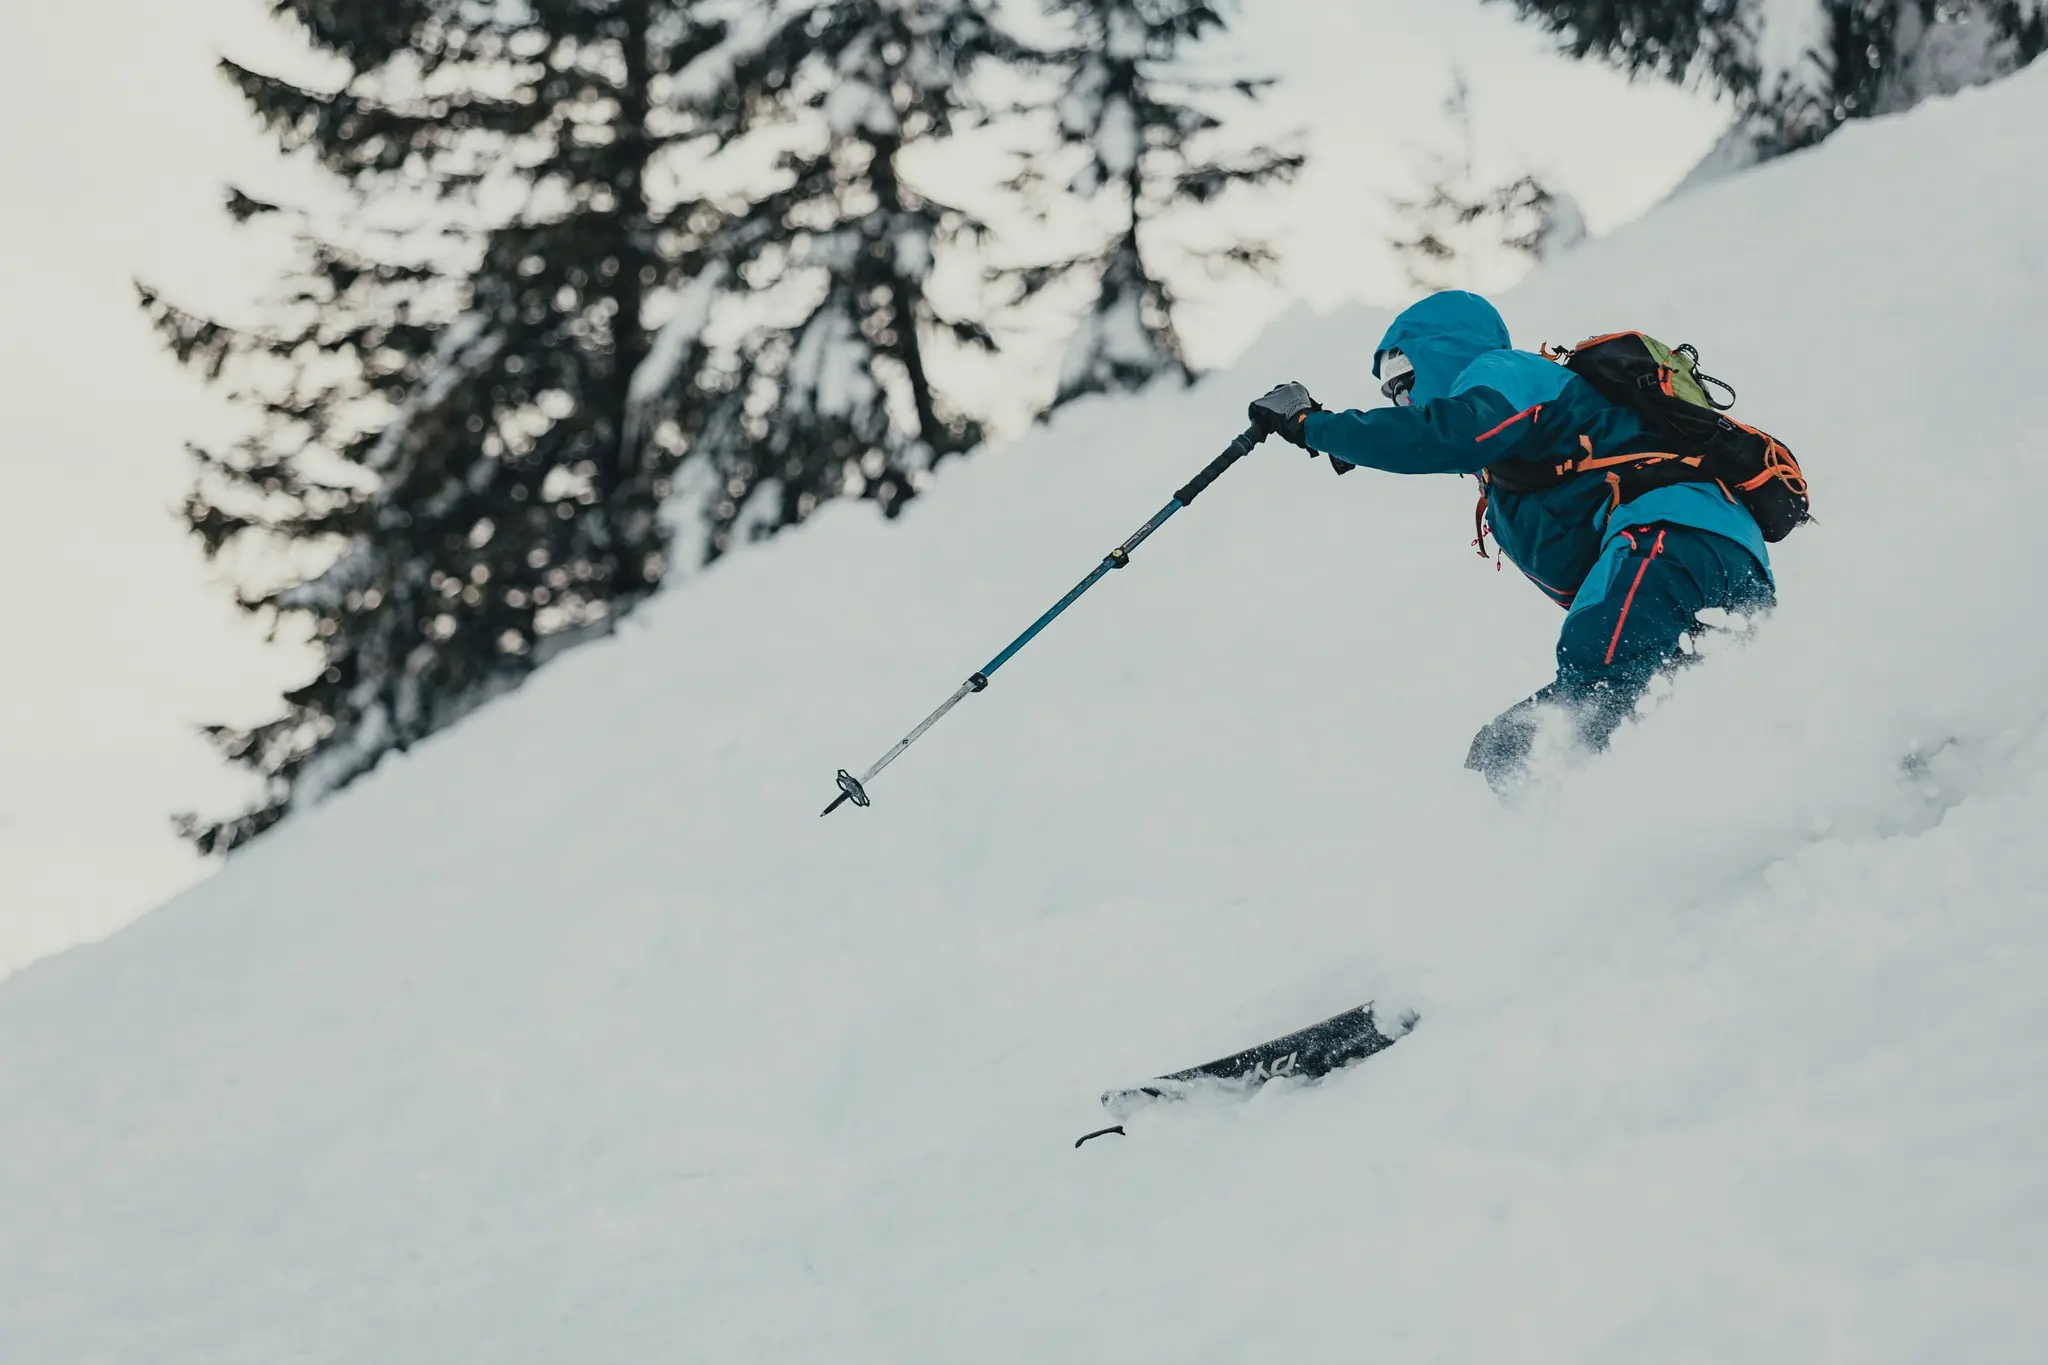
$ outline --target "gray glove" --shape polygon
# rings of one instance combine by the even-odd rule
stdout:
[[[1307,448],[1304,426],[1306,415],[1322,408],[1299,382],[1289,382],[1277,386],[1249,405],[1248,416],[1254,426],[1302,448]]]

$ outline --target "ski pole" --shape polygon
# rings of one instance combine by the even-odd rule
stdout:
[[[1128,566],[1131,553],[1176,513],[1188,505],[1234,463],[1250,453],[1266,434],[1255,426],[1240,434],[1231,444],[1176,493],[1171,501],[1118,547],[1107,554],[1100,565],[956,690],[957,691],[857,778],[843,768],[836,775],[839,794],[821,813],[823,817],[848,801],[863,809],[871,804],[864,787],[967,696],[985,690],[995,673],[1110,571]]]

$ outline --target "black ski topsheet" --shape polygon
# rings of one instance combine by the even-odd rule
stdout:
[[[1372,1001],[1302,1030],[1208,1063],[1159,1077],[1141,1085],[1104,1091],[1100,1103],[1121,1120],[1156,1102],[1185,1100],[1201,1093],[1248,1094],[1274,1078],[1316,1079],[1385,1049],[1412,1030],[1419,1016],[1404,1012],[1387,1031],[1380,1028]]]

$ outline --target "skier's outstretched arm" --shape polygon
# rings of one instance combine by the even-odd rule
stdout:
[[[1417,406],[1333,413],[1323,409],[1300,383],[1281,384],[1251,404],[1248,415],[1255,426],[1313,452],[1321,452],[1346,465],[1361,465],[1401,474],[1471,474],[1500,459],[1516,456],[1535,439],[1544,404],[1520,410],[1496,390],[1481,385]]]
[[[1353,465],[1361,465],[1399,474],[1471,474],[1498,460],[1512,456],[1538,423],[1540,407],[1521,411],[1493,389],[1480,387],[1413,407],[1336,412],[1312,411],[1301,424],[1307,447]]]

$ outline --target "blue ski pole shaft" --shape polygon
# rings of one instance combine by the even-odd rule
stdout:
[[[1256,427],[1247,429],[1175,494],[1172,500],[1117,548],[1109,552],[1095,569],[953,693],[942,704],[857,778],[843,768],[836,777],[841,793],[820,814],[827,815],[849,800],[863,808],[871,803],[864,787],[967,696],[985,690],[995,673],[1112,570],[1128,566],[1132,552],[1179,511],[1188,506],[1226,470],[1250,453],[1265,435]]]

